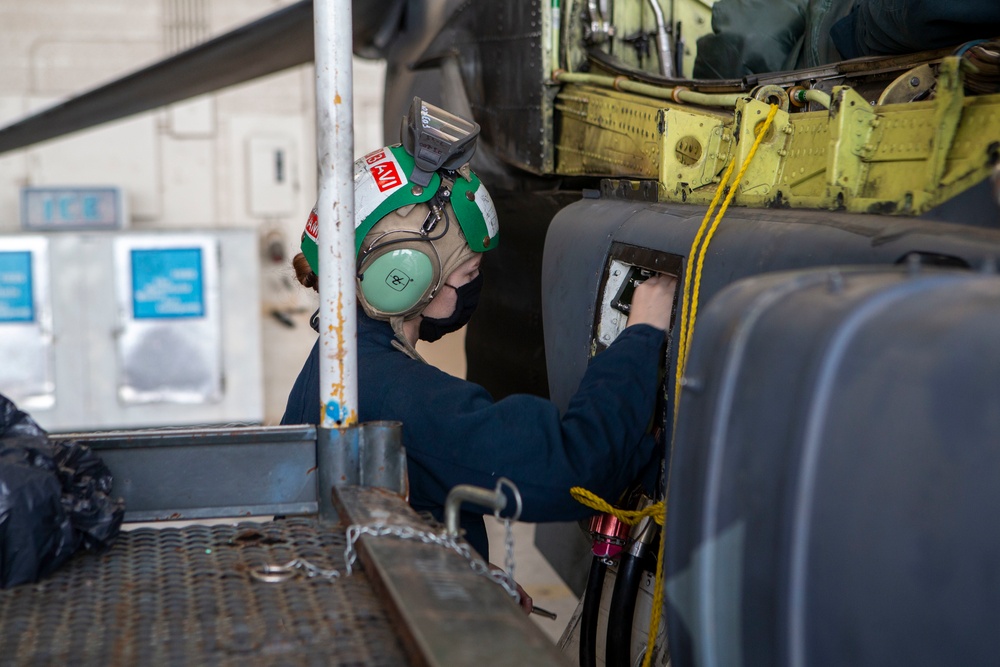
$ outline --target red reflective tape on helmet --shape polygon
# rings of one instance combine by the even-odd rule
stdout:
[[[380,192],[384,192],[398,188],[404,183],[394,161],[386,161],[370,165],[370,170]]]
[[[309,216],[305,228],[306,234],[314,241],[318,242],[318,217],[316,209],[314,207]]]

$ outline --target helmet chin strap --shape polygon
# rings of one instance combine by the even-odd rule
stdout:
[[[399,350],[411,358],[420,362],[427,363],[416,350],[405,334],[404,327],[405,318],[398,315],[389,317],[389,322],[395,335],[396,339],[392,341],[393,347]]]

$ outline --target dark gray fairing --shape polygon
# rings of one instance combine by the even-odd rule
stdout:
[[[453,58],[459,64],[462,82],[474,118],[482,127],[482,140],[503,162],[537,174],[553,172],[553,153],[551,119],[544,112],[554,98],[555,88],[547,91],[540,83],[549,73],[543,62],[541,4],[492,0],[479,0],[465,3],[457,9],[417,63],[416,68],[439,67],[442,60]],[[391,90],[391,81],[387,76],[387,91]],[[386,115],[392,113],[387,100]]]
[[[835,265],[866,264],[894,265],[912,254],[936,262],[952,261],[974,268],[1000,256],[1000,230],[908,218],[828,212],[763,209],[730,209],[720,224],[706,256],[700,292],[702,308],[718,291],[736,280],[766,272]],[[584,199],[560,211],[551,224],[546,240],[542,276],[543,321],[551,398],[563,409],[579,383],[589,358],[597,294],[613,241],[686,257],[705,212],[704,207],[598,199]]]
[[[715,297],[698,318],[679,414],[671,471],[666,562],[671,655],[675,665],[967,665],[992,663],[1000,652],[995,613],[1000,606],[1000,534],[992,527],[1000,510],[1000,384],[1000,277],[960,270],[858,268],[770,274],[739,281]]]
[[[403,29],[407,11],[407,0],[384,0],[380,2],[361,2],[354,0],[352,4],[352,20],[353,52],[363,58],[376,59],[385,58],[389,50]]]
[[[940,264],[978,268],[1000,255],[1000,231],[957,224],[906,218],[829,212],[758,209],[729,209],[707,253],[701,287],[701,308],[705,308],[715,294],[738,279],[768,272],[824,266],[864,264],[893,265],[910,257]],[[701,207],[603,199],[584,199],[562,210],[551,223],[546,241],[542,275],[543,322],[550,396],[563,410],[582,378],[594,341],[595,308],[612,244],[619,243],[686,257],[705,211]],[[538,527],[536,543],[567,583],[579,594],[585,582],[586,570],[583,566],[590,545],[577,524],[548,524]],[[996,217],[996,210],[981,213]],[[672,401],[673,386],[667,387]]]

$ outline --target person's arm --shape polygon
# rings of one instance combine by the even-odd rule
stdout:
[[[442,506],[448,490],[458,483],[490,488],[500,476],[509,477],[520,489],[524,502],[523,521],[565,521],[579,519],[593,512],[574,500],[568,489],[578,485],[612,501],[646,467],[653,450],[653,440],[642,436],[652,417],[659,383],[658,372],[677,279],[658,275],[635,287],[629,325],[609,347],[593,358],[563,415],[551,401],[528,395],[511,395],[495,403],[483,388],[417,364],[380,374],[394,380],[379,385],[379,400],[386,406],[382,414],[403,421],[411,481],[411,503],[419,510]]]

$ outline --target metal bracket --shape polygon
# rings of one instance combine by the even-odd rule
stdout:
[[[838,85],[833,92],[830,109],[830,145],[827,168],[827,197],[836,208],[844,208],[846,200],[857,196],[864,184],[868,170],[868,160],[872,151],[871,135],[876,125],[877,116],[866,99],[851,88]]]
[[[931,150],[927,163],[927,171],[929,175],[925,192],[930,197],[935,197],[946,168],[946,160],[960,124],[964,102],[963,80],[960,57],[949,57],[943,59],[940,65],[935,93],[936,99],[933,124],[934,132],[931,141]]]

